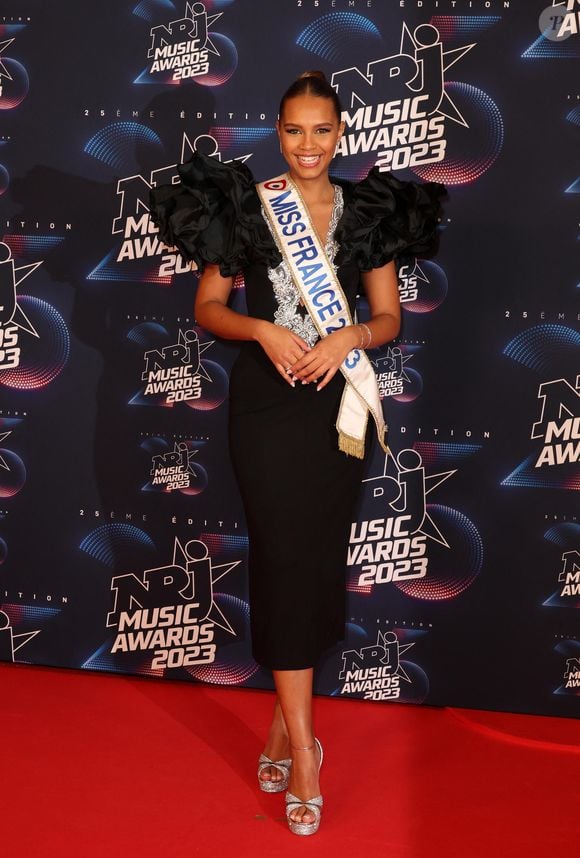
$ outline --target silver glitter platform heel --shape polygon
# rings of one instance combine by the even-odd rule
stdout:
[[[290,831],[295,834],[302,836],[307,836],[316,833],[320,824],[323,802],[323,797],[320,795],[305,801],[300,799],[289,792],[286,793],[286,815]],[[293,821],[290,817],[290,813],[295,809],[304,806],[314,814],[315,818],[313,822],[307,823]],[[319,740],[315,737],[315,744],[304,748],[293,748],[293,750],[311,750],[317,745],[320,753],[319,772],[321,767],[323,759],[323,750]]]
[[[260,789],[265,792],[272,793],[277,793],[286,790],[288,786],[290,768],[292,764],[292,759],[286,759],[275,761],[268,758],[264,753],[259,756],[257,775]],[[265,768],[270,766],[275,768],[282,774],[282,778],[277,781],[269,781],[261,779],[261,774]]]

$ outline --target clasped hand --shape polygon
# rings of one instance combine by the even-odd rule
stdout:
[[[339,369],[350,351],[356,346],[358,339],[351,326],[332,333],[318,341],[316,345],[300,358],[292,367],[293,376],[304,383],[317,382],[317,390],[320,390],[327,385]]]
[[[297,379],[303,383],[317,382],[317,390],[320,390],[327,385],[336,373],[351,350],[356,347],[358,339],[352,327],[343,328],[323,338],[312,348],[300,337],[284,327],[272,325],[260,337],[260,344],[282,377],[293,386]]]

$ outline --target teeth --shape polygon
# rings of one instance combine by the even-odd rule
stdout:
[[[315,156],[298,156],[297,155],[299,162],[303,163],[307,165],[311,165],[316,163],[320,160],[320,156],[319,155]]]

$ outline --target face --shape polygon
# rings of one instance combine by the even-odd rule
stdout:
[[[290,99],[286,103],[277,126],[283,156],[288,164],[290,173],[293,177],[304,180],[317,178],[326,173],[334,155],[337,143],[344,131],[344,123],[338,120],[331,99],[304,94]]]

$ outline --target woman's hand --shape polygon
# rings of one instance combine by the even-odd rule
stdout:
[[[302,338],[289,330],[266,320],[240,314],[226,305],[233,286],[233,277],[222,277],[217,265],[207,265],[199,281],[195,305],[196,320],[206,329],[224,338],[254,341],[259,343],[282,377],[291,386],[295,385],[292,370],[295,363],[311,348]]]
[[[361,338],[365,349],[374,348],[392,340],[398,334],[400,326],[400,305],[396,270],[393,262],[389,262],[385,266],[360,274],[369,305],[370,317],[364,324],[361,334],[361,325],[351,325],[334,332],[321,340],[293,366],[294,375],[304,383],[317,382],[317,390],[321,389],[329,383],[340,367],[351,350],[362,347]]]
[[[360,344],[360,329],[356,326],[348,326],[329,335],[320,340],[308,353],[302,356],[292,368],[294,376],[304,383],[319,381],[316,390],[320,390],[327,385],[341,366],[349,352]]]
[[[269,322],[263,321],[255,337],[279,373],[290,386],[295,386],[295,373],[294,368],[310,350],[310,346],[298,335],[286,328]]]

